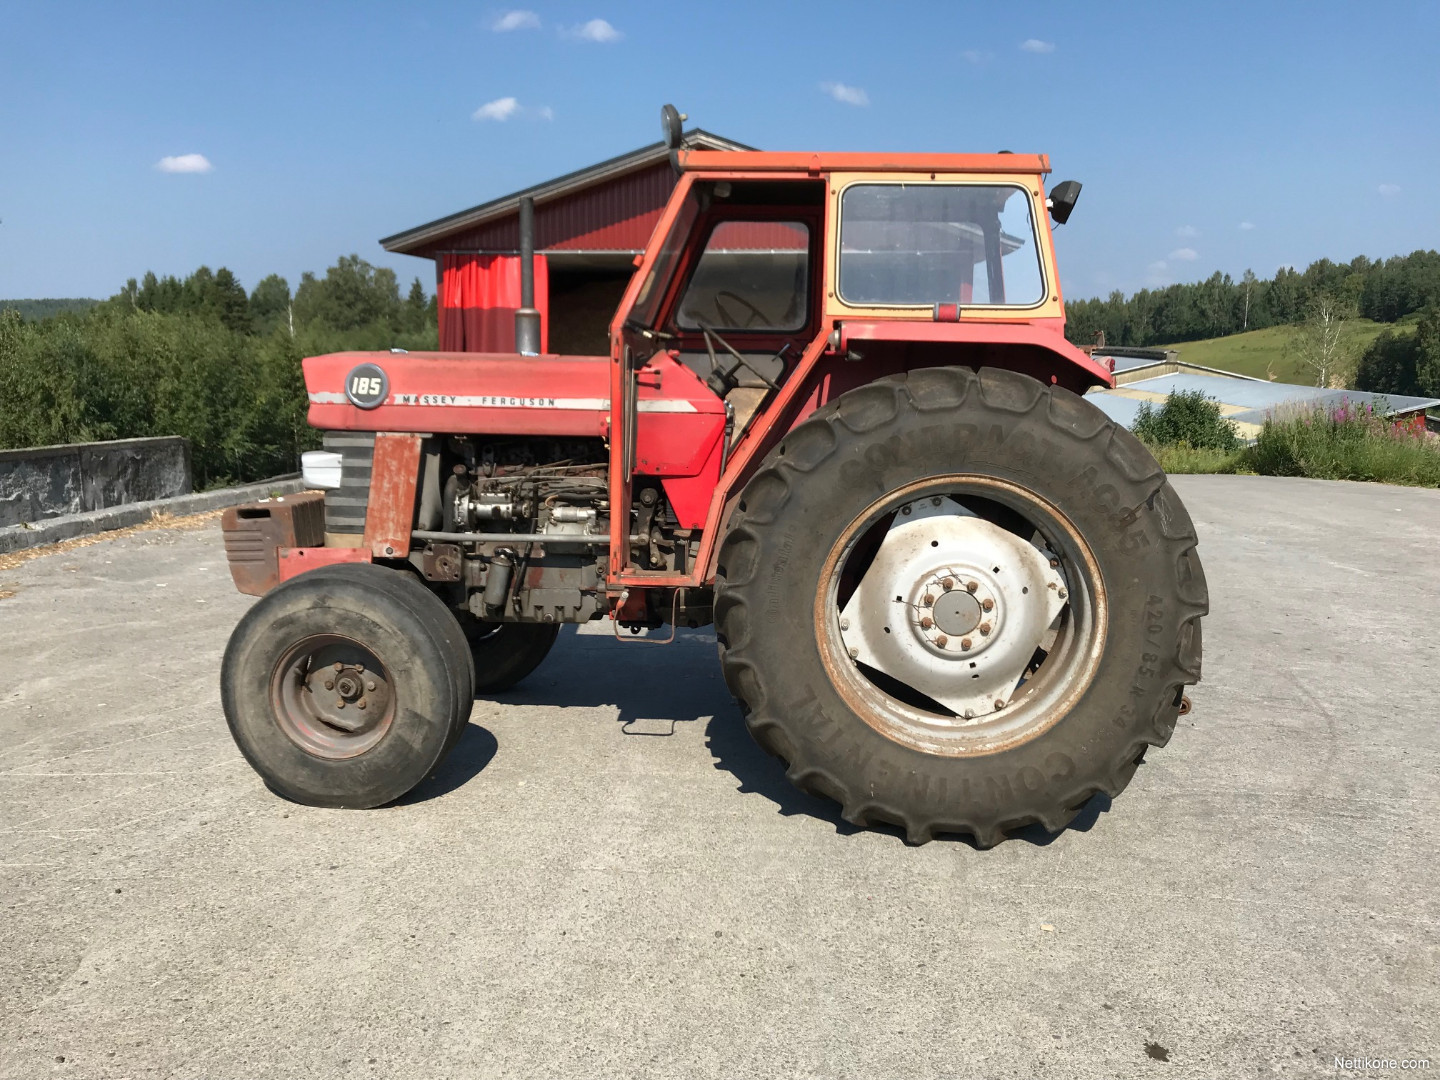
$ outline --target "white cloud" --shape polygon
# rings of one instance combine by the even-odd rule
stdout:
[[[1032,38],[1024,41],[1019,46],[1022,51],[1038,54],[1046,54],[1055,52],[1055,43],[1045,41],[1038,39]]]
[[[1151,263],[1146,267],[1147,280],[1148,284],[1167,284],[1170,280],[1167,262],[1160,260]]]
[[[1400,186],[1392,183],[1383,183],[1378,186],[1378,192],[1384,197],[1388,198],[1399,194],[1401,190]]]
[[[1191,225],[1182,225],[1175,230],[1175,235],[1180,238],[1185,239],[1192,239],[1198,237],[1200,234],[1198,229]]]
[[[1198,252],[1192,248],[1188,247],[1183,247],[1173,251],[1167,256],[1167,260],[1190,262],[1196,261],[1199,257]]]
[[[472,119],[476,121],[483,121],[492,120],[502,122],[516,114],[519,109],[519,103],[515,97],[507,96],[486,103],[479,107],[472,115]]]
[[[1242,231],[1251,231],[1256,227],[1252,222],[1246,221],[1239,222],[1238,228]]]
[[[167,173],[207,173],[213,170],[213,164],[202,154],[192,153],[180,155],[164,157],[154,165],[157,170]]]
[[[819,85],[821,90],[836,101],[842,103],[854,106],[867,106],[869,102],[868,94],[863,88],[851,86],[837,82],[826,82]]]
[[[572,32],[574,36],[587,41],[598,43],[612,43],[620,40],[624,35],[605,19],[596,18],[574,28]]]
[[[514,96],[507,96],[487,103],[478,108],[472,115],[474,121],[490,121],[503,122],[516,117],[552,121],[555,115],[553,108],[547,105],[535,106],[523,106]]]
[[[967,63],[978,66],[986,63],[993,58],[991,54],[975,49],[967,49],[962,52],[961,56]]]
[[[527,10],[512,10],[506,12],[494,21],[491,26],[492,31],[499,33],[530,29],[539,29],[541,25],[541,20],[535,12]]]

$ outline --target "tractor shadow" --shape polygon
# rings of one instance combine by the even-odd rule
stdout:
[[[679,725],[705,721],[704,735],[715,769],[731,773],[741,794],[760,796],[773,804],[782,816],[807,816],[828,823],[841,837],[869,831],[890,835],[905,843],[903,830],[884,823],[862,828],[844,820],[836,803],[801,791],[790,783],[780,761],[766,753],[748,734],[738,707],[721,678],[713,630],[680,630],[672,643],[663,646],[642,639],[615,641],[610,634],[580,633],[567,625],[544,663],[517,688],[487,698],[497,703],[552,708],[615,708],[615,720],[624,736],[669,737],[679,733]],[[495,754],[498,743],[489,731],[472,722],[441,768],[402,802],[423,801],[455,790],[481,771]],[[1088,832],[1110,807],[1109,797],[1094,795],[1065,830],[1052,835],[1037,824],[1012,831],[1008,838],[1044,848],[1069,832]],[[934,843],[976,847],[969,835],[941,834]]]
[[[410,792],[400,798],[392,805],[403,806],[421,803],[449,794],[469,782],[488,765],[498,751],[498,743],[492,732],[471,721],[466,727],[457,743],[435,771]]]

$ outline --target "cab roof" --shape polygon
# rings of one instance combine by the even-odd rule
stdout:
[[[810,153],[751,151],[731,151],[683,148],[676,152],[677,164],[685,172],[705,172],[766,173],[787,172],[811,175],[834,172],[980,173],[1010,173],[1022,175],[1043,175],[1051,172],[1048,155],[1005,153],[978,154],[862,153]]]

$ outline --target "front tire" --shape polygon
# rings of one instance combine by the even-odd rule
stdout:
[[[917,844],[941,832],[971,834],[980,846],[994,845],[1010,830],[1034,822],[1058,832],[1097,791],[1116,796],[1125,787],[1148,746],[1163,746],[1173,729],[1185,686],[1200,679],[1200,619],[1209,604],[1190,519],[1153,458],[1131,434],[1075,395],[1008,371],[936,368],[885,379],[845,394],[787,434],[748,484],[733,515],[719,555],[715,614],[724,675],[757,742],[787,763],[787,775],[801,788],[835,799],[851,823],[895,823]]]
[[[448,610],[422,586],[380,566],[354,566],[312,570],[271,590],[251,607],[233,632],[222,664],[221,693],[226,720],[241,752],[273,791],[297,803],[324,807],[371,809],[403,796],[433,771],[463,730],[472,702],[470,671]]]

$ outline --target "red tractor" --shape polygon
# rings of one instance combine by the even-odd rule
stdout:
[[[894,823],[916,844],[940,832],[969,834],[983,847],[1030,822],[1058,832],[1094,793],[1119,794],[1149,747],[1166,743],[1199,675],[1207,591],[1190,518],[1150,452],[1081,396],[1113,379],[1104,366],[1068,342],[1049,221],[1065,222],[1080,190],[1072,181],[1044,190],[1048,158],[1021,154],[799,154],[686,149],[671,107],[662,114],[678,182],[611,323],[609,356],[542,356],[530,291],[516,317],[518,354],[346,353],[305,359],[310,423],[327,434],[307,473],[327,492],[229,511],[224,536],[238,587],[262,595],[234,630],[222,666],[223,709],[241,751],[274,791],[301,804],[373,808],[402,796],[435,769],[467,723],[474,695],[509,688],[543,661],[562,624],[609,619],[621,631],[714,624],[724,677],[752,734],[802,789],[833,798],[852,823]],[[533,211],[521,205],[522,267],[530,264]]]

